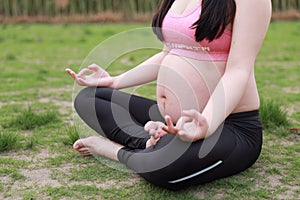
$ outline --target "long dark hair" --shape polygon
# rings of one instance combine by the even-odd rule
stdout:
[[[195,34],[195,41],[202,41],[203,39],[207,39],[211,41],[221,36],[223,33],[227,25],[233,22],[235,15],[236,9],[236,5],[234,0],[202,0],[202,7],[201,14],[198,20],[192,24],[191,28],[196,29]],[[175,0],[163,0],[156,14],[154,15],[152,23],[152,29],[159,39],[163,41],[163,37],[161,28],[163,20]]]

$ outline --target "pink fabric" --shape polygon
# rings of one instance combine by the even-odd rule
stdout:
[[[162,26],[162,30],[164,38],[164,42],[167,47],[170,48],[170,53],[181,56],[198,60],[209,61],[227,61],[228,56],[230,48],[231,40],[231,32],[227,30],[223,33],[221,37],[210,42],[205,39],[199,42],[195,42],[195,33],[196,29],[190,28],[194,22],[198,20],[200,15],[202,2],[200,1],[195,8],[188,12],[183,14],[176,14],[169,11],[165,17]]]

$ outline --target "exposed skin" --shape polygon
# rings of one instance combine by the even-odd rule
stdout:
[[[259,98],[254,75],[254,63],[267,31],[271,16],[271,0],[253,0],[249,1],[241,0],[236,0],[236,15],[233,24],[229,25],[227,29],[232,30],[232,39],[230,52],[227,62],[198,61],[169,54],[167,50],[164,50],[127,72],[118,76],[114,77],[97,65],[92,65],[87,68],[82,70],[77,74],[70,69],[65,69],[74,79],[79,84],[85,86],[96,86],[109,87],[119,89],[139,85],[157,80],[157,102],[162,115],[165,116],[166,125],[160,122],[148,122],[145,126],[145,130],[149,132],[151,138],[147,143],[147,147],[154,145],[164,134],[174,134],[183,140],[192,142],[210,136],[225,119],[229,114],[246,111],[254,110],[259,108]],[[74,149],[83,155],[96,154],[108,157],[117,160],[116,154],[122,146],[101,137],[96,137],[92,143],[89,138],[77,140],[74,144]],[[187,12],[195,6],[198,1],[192,0],[176,0],[170,10],[175,13],[180,14]],[[103,144],[107,148],[98,148]],[[187,85],[190,87],[179,88]],[[93,73],[87,76],[86,73]]]

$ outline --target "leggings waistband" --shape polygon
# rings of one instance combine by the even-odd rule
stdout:
[[[239,119],[244,118],[255,117],[259,116],[259,110],[251,110],[253,111],[248,111],[236,113],[231,114],[225,119]]]

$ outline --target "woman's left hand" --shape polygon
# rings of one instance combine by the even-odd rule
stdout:
[[[179,119],[176,124],[176,126],[173,125],[172,120],[170,116],[165,116],[166,126],[162,127],[163,130],[169,133],[173,134],[177,136],[184,141],[191,142],[192,142],[205,138],[209,128],[208,123],[206,119],[202,114],[195,110],[186,110],[182,112],[182,116]]]

